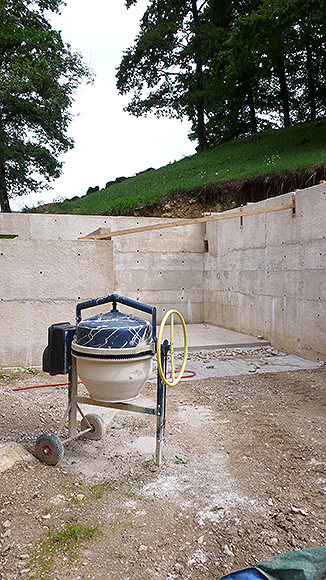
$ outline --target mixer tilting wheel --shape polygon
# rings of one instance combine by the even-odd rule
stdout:
[[[155,461],[158,466],[161,460],[161,447],[165,434],[166,398],[166,386],[175,386],[180,381],[185,369],[187,354],[187,335],[185,322],[181,314],[175,310],[170,310],[164,317],[161,324],[158,337],[156,337],[156,308],[114,294],[77,304],[75,327],[67,322],[52,325],[48,331],[48,345],[43,354],[43,370],[53,375],[60,374],[69,374],[68,406],[56,434],[46,432],[37,439],[35,451],[37,458],[53,466],[62,459],[64,453],[63,444],[82,436],[92,440],[99,440],[105,434],[105,425],[101,417],[94,413],[84,414],[80,405],[99,406],[157,416]],[[143,387],[150,376],[152,367],[152,358],[157,354],[158,371],[157,376],[157,399],[155,408],[136,405],[133,402],[140,394]],[[174,340],[175,330],[174,315],[180,320],[183,333],[184,353],[181,369],[176,372],[174,358],[175,347]],[[88,319],[82,320],[81,314],[82,310],[106,304],[112,303],[112,311]],[[117,308],[118,303],[151,315],[151,322],[129,314],[120,313]],[[59,437],[68,418],[69,425],[69,437],[62,441]],[[170,342],[165,339],[162,343],[164,327],[170,318]],[[86,388],[88,396],[78,394],[78,376]],[[80,429],[78,431],[77,412],[81,415]],[[168,371],[168,361],[172,370]],[[172,380],[168,379],[171,372]]]
[[[188,342],[187,337],[186,325],[183,316],[176,310],[172,309],[166,313],[161,323],[158,335],[157,354],[158,371],[162,379],[166,385],[172,387],[177,385],[181,379],[185,370],[187,359]],[[184,351],[182,364],[177,376],[174,376],[176,372],[174,358],[174,315],[176,315],[180,320],[183,332],[183,345]],[[162,363],[161,348],[164,328],[170,317],[170,345],[171,369],[172,382],[167,379],[167,369],[163,369]]]

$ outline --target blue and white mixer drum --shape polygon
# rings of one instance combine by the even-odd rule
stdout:
[[[77,326],[75,339],[72,343],[72,353],[77,362],[77,373],[87,389],[92,398],[100,401],[117,402],[129,401],[138,397],[152,370],[152,359],[155,353],[155,348],[151,323],[138,317],[112,310],[111,312],[83,320]]]

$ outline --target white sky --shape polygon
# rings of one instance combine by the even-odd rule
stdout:
[[[49,202],[57,198],[70,198],[76,195],[81,196],[85,194],[89,186],[103,188],[107,182],[121,176],[127,177],[150,167],[158,168],[181,158],[195,153],[195,143],[190,141],[187,136],[190,128],[189,122],[160,118],[153,116],[135,118],[122,110],[131,98],[131,94],[124,96],[119,95],[115,83],[116,69],[120,63],[123,51],[132,46],[139,29],[139,22],[148,4],[148,0],[138,0],[138,4],[127,10],[123,0],[66,0],[67,5],[62,7],[61,16],[50,17],[53,27],[61,30],[64,41],[69,43],[73,50],[81,53],[85,61],[96,73],[94,86],[80,85],[75,101],[73,112],[76,116],[70,126],[69,133],[75,140],[75,147],[61,158],[64,162],[63,175],[52,183],[53,189],[28,196],[17,197],[11,200],[11,207],[14,212],[26,205],[30,207],[41,201]]]

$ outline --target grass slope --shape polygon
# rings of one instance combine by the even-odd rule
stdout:
[[[143,173],[107,188],[72,201],[68,200],[32,209],[33,212],[104,215],[117,215],[130,214],[133,208],[163,202],[165,196],[178,192],[198,192],[205,186],[227,182],[247,180],[255,176],[280,175],[295,170],[308,170],[326,163],[326,121],[318,121],[276,130],[268,130],[257,135],[236,140],[223,144],[200,154],[196,154],[156,170]]]

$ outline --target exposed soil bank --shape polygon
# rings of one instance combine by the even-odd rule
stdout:
[[[129,213],[134,216],[159,217],[201,217],[204,212],[219,211],[241,206],[251,202],[256,202],[297,190],[313,186],[326,179],[326,166],[320,166],[309,170],[296,170],[280,175],[271,175],[263,177],[259,175],[247,180],[227,181],[215,184],[206,185],[201,188],[191,191],[180,191],[165,197],[163,203],[137,207]]]

